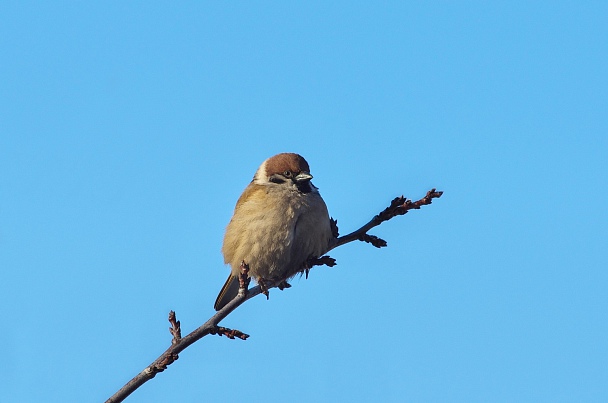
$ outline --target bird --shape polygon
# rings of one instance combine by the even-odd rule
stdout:
[[[262,162],[251,181],[238,199],[231,219],[226,229],[221,250],[226,264],[230,265],[231,271],[214,304],[215,310],[220,310],[239,293],[239,277],[242,261],[249,266],[248,276],[254,278],[259,284],[266,280],[281,280],[290,278],[308,269],[308,261],[312,258],[317,258],[329,250],[330,244],[334,238],[327,207],[317,188],[312,184],[309,164],[301,155],[294,153],[280,153],[269,158]]]

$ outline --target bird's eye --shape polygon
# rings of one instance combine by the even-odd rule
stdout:
[[[288,170],[286,170],[285,172],[284,170],[283,176],[287,177],[285,178],[290,178],[292,176],[292,172]]]

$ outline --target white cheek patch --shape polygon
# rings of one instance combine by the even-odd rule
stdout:
[[[254,176],[254,183],[259,184],[263,184],[268,182],[268,178],[266,174],[266,165],[268,160],[267,158],[260,166],[256,172]]]

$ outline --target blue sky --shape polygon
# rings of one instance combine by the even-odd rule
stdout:
[[[606,270],[608,139],[608,5],[604,2],[464,2],[419,3],[281,2],[180,2],[169,5],[158,2],[5,2],[0,5],[0,301],[3,310],[0,402],[102,402],[169,346],[168,311],[174,310],[187,333],[211,317],[213,302],[227,274],[220,252],[223,231],[238,197],[263,159],[282,151],[304,154],[331,213],[344,233],[359,227],[401,193],[416,200],[433,186],[446,192],[432,205],[384,224],[371,232],[387,240],[390,247],[379,250],[365,244],[349,244],[331,252],[339,266],[313,269],[309,279],[294,280],[292,289],[249,301],[221,323],[252,335],[247,342],[208,336],[183,352],[177,362],[133,394],[127,402],[247,400],[270,402],[348,401],[421,402],[602,402],[608,400],[608,275]]]

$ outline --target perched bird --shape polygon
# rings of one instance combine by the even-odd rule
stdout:
[[[240,267],[243,261],[249,265],[249,275],[258,281],[288,278],[306,269],[308,259],[319,257],[328,250],[333,236],[327,207],[315,186],[311,182],[312,177],[307,161],[301,156],[294,153],[280,153],[264,161],[238,200],[232,217],[226,229],[222,249],[225,263],[231,265],[231,273],[216,300],[214,307],[218,311],[238,294]]]

